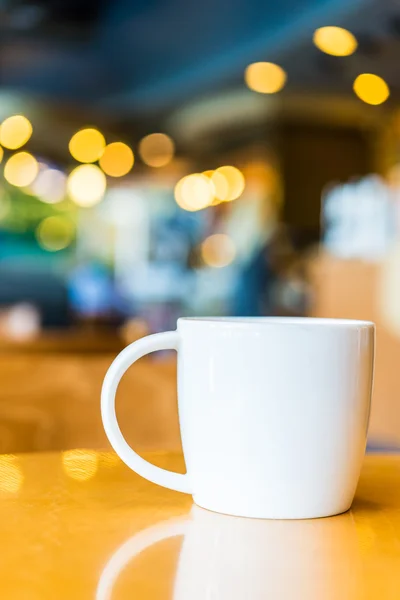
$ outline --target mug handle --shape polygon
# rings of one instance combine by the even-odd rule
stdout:
[[[163,469],[152,464],[141,457],[129,446],[121,432],[117,419],[115,409],[115,397],[118,385],[125,372],[132,364],[145,355],[155,351],[169,349],[179,350],[179,335],[177,331],[172,331],[147,336],[129,345],[118,355],[109,368],[103,383],[101,395],[101,412],[103,424],[106,434],[113,448],[125,464],[145,479],[166,488],[185,493],[191,493],[189,482],[187,474],[181,474]]]

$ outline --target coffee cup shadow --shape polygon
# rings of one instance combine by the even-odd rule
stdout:
[[[97,586],[96,600],[111,600],[114,586],[120,574],[135,557],[158,542],[177,536],[184,536],[176,571],[173,595],[173,600],[238,600],[244,598],[255,600],[269,599],[302,600],[344,600],[356,597],[362,588],[362,575],[356,526],[351,512],[334,517],[315,520],[287,521],[245,519],[216,514],[194,506],[189,516],[163,522],[139,532],[120,546],[104,567]]]

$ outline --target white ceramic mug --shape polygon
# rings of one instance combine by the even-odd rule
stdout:
[[[370,408],[374,352],[374,324],[364,321],[304,318],[187,318],[179,319],[176,331],[152,335],[135,342],[123,350],[110,367],[104,381],[102,393],[102,417],[106,433],[115,451],[129,467],[148,480],[171,489],[192,494],[196,504],[207,509],[232,515],[260,518],[293,519],[323,517],[347,511],[352,503],[365,450]],[[137,454],[126,442],[120,430],[115,413],[115,394],[121,377],[131,364],[147,353],[168,348],[178,351],[178,402],[182,441],[187,470],[186,474],[173,473],[152,465]]]

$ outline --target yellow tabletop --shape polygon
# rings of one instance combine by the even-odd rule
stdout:
[[[112,452],[74,450],[62,453],[19,455],[0,455],[0,538],[1,542],[0,581],[1,598],[9,600],[133,600],[276,600],[398,600],[400,596],[400,456],[370,456],[366,458],[357,496],[351,511],[337,517],[303,521],[266,521],[228,517],[193,507],[189,496],[162,489],[140,478],[123,465]],[[148,459],[160,466],[183,471],[183,460],[177,455],[159,453],[147,455]]]

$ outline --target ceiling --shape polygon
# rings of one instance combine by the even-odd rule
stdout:
[[[131,139],[166,126],[178,112],[197,102],[207,101],[213,93],[244,93],[243,70],[249,62],[260,60],[279,61],[288,73],[287,92],[343,93],[351,95],[351,83],[358,72],[380,72],[390,84],[395,100],[399,88],[398,59],[400,48],[400,7],[396,0],[238,0],[203,0],[199,2],[178,0],[0,0],[0,114],[23,105],[38,117],[41,145],[57,155],[60,140],[67,139],[73,129],[87,123],[97,124]],[[315,27],[327,24],[342,24],[352,30],[360,41],[359,52],[345,60],[322,55],[310,42]]]

